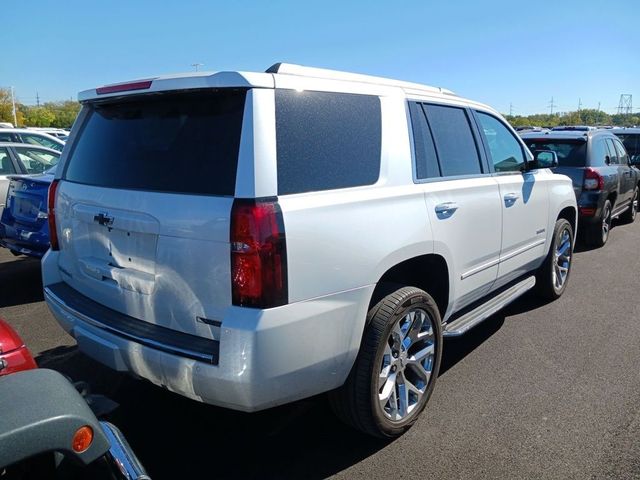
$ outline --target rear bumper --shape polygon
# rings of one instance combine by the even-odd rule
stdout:
[[[601,222],[602,209],[606,200],[607,196],[606,192],[600,191],[595,192],[587,191],[583,191],[578,199],[579,222],[585,226]]]
[[[255,411],[301,399],[336,388],[343,384],[355,360],[360,344],[368,304],[374,285],[266,310],[230,307],[221,322],[218,365],[216,365],[154,347],[101,327],[100,319],[91,319],[83,312],[75,311],[59,301],[48,286],[56,275],[51,269],[54,262],[57,269],[57,252],[48,252],[43,262],[43,277],[47,304],[62,327],[75,338],[81,351],[113,369],[134,374],[182,395],[203,402],[243,411]]]
[[[47,228],[46,231],[33,231],[18,224],[10,225],[4,224],[0,224],[0,245],[15,252],[39,258],[41,258],[49,248],[50,244]]]

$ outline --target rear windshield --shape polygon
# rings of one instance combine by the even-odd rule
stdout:
[[[111,188],[229,196],[234,194],[243,111],[246,91],[226,90],[224,91],[179,93],[148,95],[112,103],[90,105],[88,114],[73,145],[63,178],[72,182]]]
[[[620,139],[623,143],[627,151],[631,155],[635,155],[640,154],[640,134],[616,134]]]
[[[524,139],[525,143],[532,153],[538,150],[547,150],[556,152],[559,166],[574,167],[582,167],[586,166],[586,141],[581,141],[546,139],[542,140],[534,139]]]

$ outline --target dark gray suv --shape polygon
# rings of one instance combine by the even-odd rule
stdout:
[[[602,246],[608,240],[612,219],[618,217],[625,223],[634,222],[638,206],[640,171],[632,167],[630,157],[620,139],[609,130],[578,130],[570,127],[566,130],[558,130],[542,133],[535,132],[522,134],[522,139],[532,152],[539,150],[550,150],[556,152],[558,159],[558,166],[554,169],[555,173],[567,175],[572,179],[579,209],[579,231],[581,230],[587,243],[593,246]]]

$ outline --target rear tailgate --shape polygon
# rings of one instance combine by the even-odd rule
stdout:
[[[229,219],[233,201],[245,90],[215,92],[170,93],[138,96],[91,105],[72,147],[58,188],[56,219],[60,250],[58,265],[64,281],[79,293],[113,310],[146,322],[185,333],[216,339],[217,329],[211,328],[231,303],[230,280]]]
[[[581,194],[584,182],[584,177],[585,167],[566,167],[560,166],[552,169],[554,173],[568,176],[572,180],[574,192],[576,194],[576,198],[579,199],[580,194]]]
[[[10,181],[7,199],[7,208],[10,216],[5,215],[5,219],[12,220],[21,224],[28,228],[29,230],[38,231],[42,228],[47,220],[47,194],[49,186],[54,177],[50,175],[43,175],[39,176],[15,176],[9,177]]]

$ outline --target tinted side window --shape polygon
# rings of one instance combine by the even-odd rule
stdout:
[[[278,194],[288,194],[335,189],[374,184],[378,180],[380,171],[381,143],[381,112],[379,98],[373,96],[337,93],[285,90],[276,90],[276,126]]]
[[[427,120],[421,105],[415,102],[410,102],[409,104],[411,119],[414,142],[414,148],[416,160],[416,177],[419,179],[438,177],[441,175],[433,140]]]
[[[608,147],[610,159],[610,163],[613,164],[617,164],[619,163],[618,159],[618,155],[613,144],[613,143],[612,139],[607,138],[606,141]]]
[[[10,133],[8,132],[0,132],[0,142],[13,142],[13,139]]]
[[[596,139],[593,141],[590,161],[590,165],[595,166],[606,166],[605,157],[610,154],[603,139]]]
[[[478,117],[485,141],[489,149],[491,159],[496,172],[504,172],[521,171],[525,163],[525,157],[521,145],[509,130],[499,120],[492,116],[481,112],[477,112]]]
[[[482,173],[478,151],[467,114],[463,108],[426,104],[424,106],[434,139],[443,176],[469,175]]]
[[[614,139],[614,144],[617,150],[618,154],[618,159],[620,164],[627,165],[629,160],[628,157],[627,153],[621,142],[616,139],[615,141]]]
[[[6,148],[0,148],[0,175],[7,175],[16,173],[14,166],[8,151]],[[4,201],[4,199],[1,200]]]

